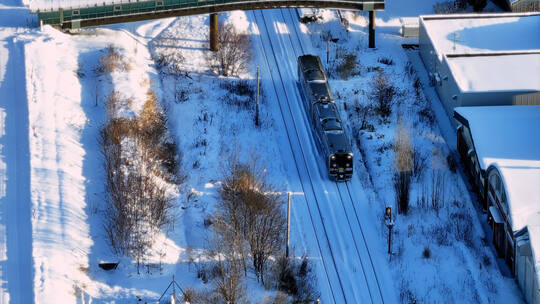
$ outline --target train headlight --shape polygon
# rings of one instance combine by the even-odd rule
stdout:
[[[332,167],[335,167],[333,168],[337,167],[337,164],[333,163],[335,164],[332,164]]]
[[[347,154],[347,159],[352,159],[352,155],[350,153],[348,156]]]
[[[331,158],[331,160],[335,160],[335,155],[332,155]]]
[[[348,163],[346,163],[346,167],[349,167],[351,165]]]

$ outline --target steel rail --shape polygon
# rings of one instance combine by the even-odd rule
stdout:
[[[369,261],[373,271],[377,285],[377,290],[381,300],[384,304],[384,299],[381,288],[380,284],[369,248],[364,234],[363,229],[354,205],[354,200],[348,185],[351,182],[346,182],[345,185],[347,189],[347,196],[349,197],[354,213],[354,218],[355,218],[361,233],[363,242],[369,257]],[[335,183],[341,202],[342,206],[346,215],[347,221],[349,228],[354,240],[354,244],[356,252],[360,260],[362,260],[360,251],[358,245],[358,241],[353,231],[351,223],[349,217],[350,212],[347,212],[347,209],[345,205],[344,195],[342,190],[340,188],[338,182]],[[366,281],[367,286],[370,297],[372,303],[374,302],[373,297],[374,296],[368,282],[368,277],[365,270],[363,263],[359,263],[361,264],[363,274]],[[305,54],[305,50],[297,28],[293,25],[295,35],[302,50],[302,54]],[[290,9],[287,9],[292,22],[294,19]],[[281,14],[286,24],[287,24],[285,16],[282,9],[280,9]],[[291,35],[289,35],[289,39],[291,39],[291,45],[295,45],[292,41]],[[297,10],[296,11],[298,17],[300,17]]]
[[[298,144],[309,181],[309,186],[315,200],[324,233],[325,240],[330,251],[333,267],[339,282],[339,285],[343,299],[347,303],[341,279],[337,270],[337,266],[332,248],[329,244],[328,232],[327,231],[322,218],[318,200],[314,190],[313,182],[307,166],[306,158],[301,144],[298,142]],[[277,65],[278,60],[272,40],[269,33],[266,20],[261,12],[264,33],[265,31],[270,45],[271,52],[277,67],[277,71],[280,76],[279,80],[274,79],[274,76],[270,72],[273,88],[277,98],[279,96],[276,82],[279,81],[283,90],[287,104],[286,104],[292,119],[294,116],[291,111],[289,98],[284,84],[281,70],[278,63]],[[329,267],[326,263],[326,260],[322,254],[321,242],[317,234],[317,230],[315,226],[313,211],[310,205],[307,201],[307,197],[305,197],[309,215],[315,233],[317,244],[321,257],[324,270],[326,275],[332,298],[335,303],[339,303],[336,297],[334,289],[330,280]],[[293,154],[293,158],[299,178],[302,179],[300,171],[300,162],[294,152],[293,142],[289,133],[290,131],[287,127],[287,123],[284,112],[282,101],[278,101],[280,111],[283,122],[286,127],[286,132],[290,147]],[[271,70],[270,65],[269,58],[263,43],[261,27],[259,26],[261,44],[268,69]],[[299,142],[299,134],[293,119],[292,126]],[[301,180],[300,183],[304,193],[307,193],[306,188],[307,188]],[[255,20],[259,25],[259,22],[255,12],[252,12]]]

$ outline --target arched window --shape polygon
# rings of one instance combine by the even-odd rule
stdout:
[[[489,187],[488,192],[494,197],[490,197],[490,200],[493,200],[493,204],[496,205],[495,200],[497,201],[505,214],[509,216],[509,208],[506,193],[502,179],[498,170],[493,168],[489,173],[488,180],[489,178]]]

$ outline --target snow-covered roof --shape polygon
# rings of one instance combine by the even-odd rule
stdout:
[[[529,50],[540,50],[540,13],[500,13],[498,14],[476,14],[454,15],[424,15],[420,16],[421,21],[440,59],[446,54],[461,54],[496,51]]]
[[[490,106],[486,107],[456,107],[454,111],[467,121],[473,140],[475,149],[481,169],[485,170],[492,166],[498,168],[504,183],[510,208],[511,224],[514,231],[520,230],[527,225],[527,221],[531,214],[540,212],[540,106]]]
[[[462,92],[508,91],[540,91],[540,51],[535,52],[513,53],[496,54],[496,53],[472,56],[448,55],[444,58],[448,63],[449,68]]]

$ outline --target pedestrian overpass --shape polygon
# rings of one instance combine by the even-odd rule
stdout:
[[[82,0],[78,2],[74,0],[55,0],[48,2],[38,2],[30,7],[31,12],[37,14],[40,24],[48,24],[65,29],[75,29],[90,26],[103,25],[189,15],[208,14],[237,10],[249,10],[283,8],[328,8],[356,10],[373,12],[384,9],[384,0],[153,0],[149,1],[139,0]]]

